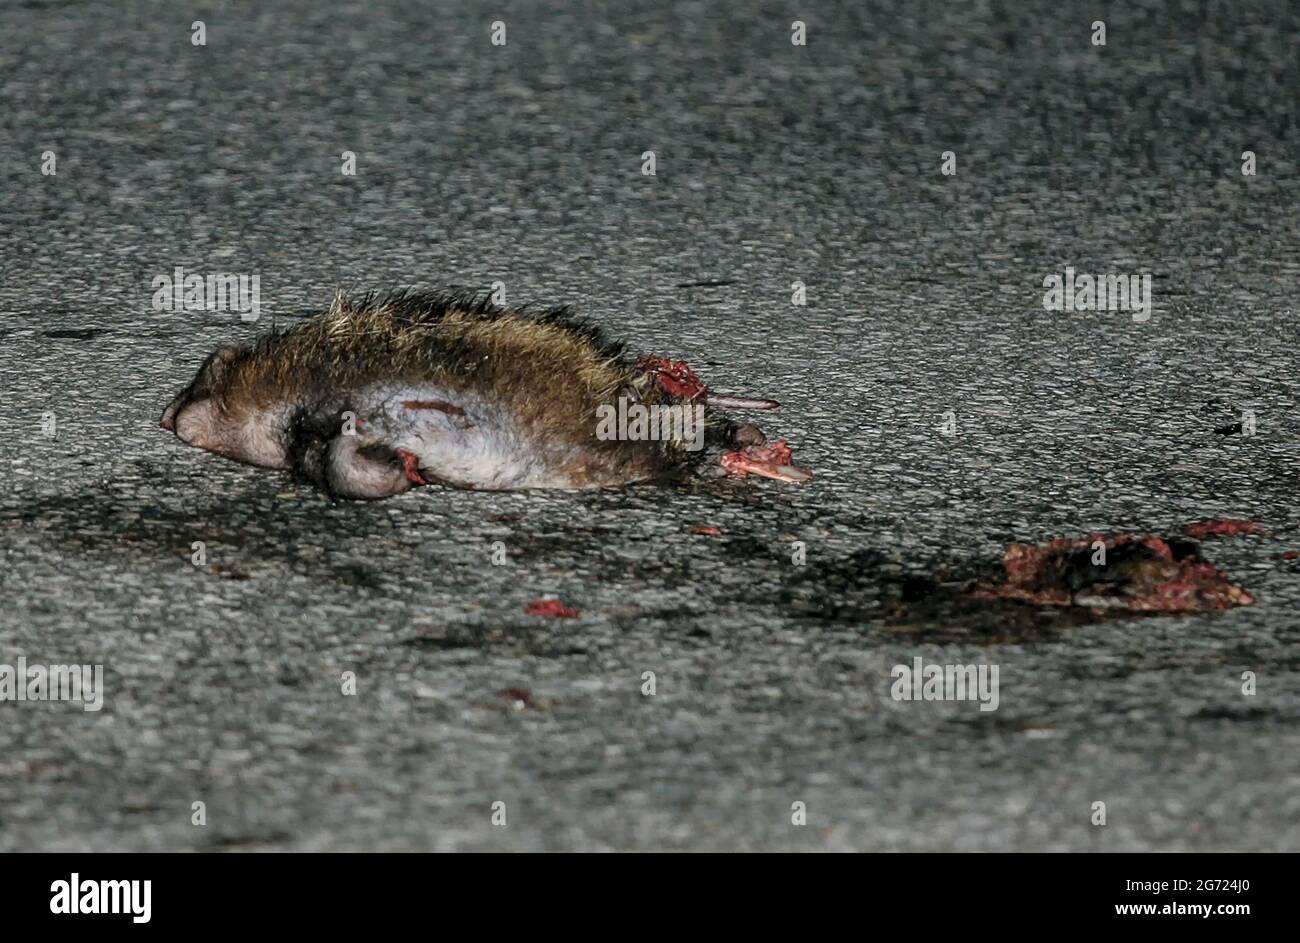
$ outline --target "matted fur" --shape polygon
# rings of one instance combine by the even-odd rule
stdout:
[[[506,438],[521,462],[547,470],[545,487],[587,487],[662,479],[699,460],[681,441],[601,441],[595,435],[597,407],[623,398],[649,405],[684,402],[662,391],[618,346],[566,309],[497,309],[487,294],[446,291],[349,297],[340,291],[327,311],[290,328],[266,335],[248,347],[225,347],[209,358],[191,386],[173,401],[163,418],[187,429],[186,440],[235,459],[272,467],[292,467],[311,480],[328,485],[322,458],[348,409],[374,409],[375,390],[432,389],[456,411],[466,405],[495,425],[493,445],[499,455]],[[722,419],[709,425],[711,436],[732,426]],[[468,487],[492,486],[451,480]],[[378,454],[370,445],[364,455]]]

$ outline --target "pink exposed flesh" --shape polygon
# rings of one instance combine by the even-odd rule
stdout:
[[[792,451],[783,439],[764,446],[751,446],[743,449],[725,453],[720,458],[720,463],[730,477],[742,478],[754,474],[791,483],[802,483],[812,480],[813,476],[807,471],[791,464]]]

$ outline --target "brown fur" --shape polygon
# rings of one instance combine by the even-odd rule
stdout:
[[[533,447],[555,458],[579,487],[666,478],[699,460],[701,453],[688,451],[682,441],[602,441],[595,438],[596,408],[625,398],[648,405],[684,402],[662,391],[622,350],[563,309],[537,312],[493,309],[485,297],[467,293],[367,296],[354,300],[340,292],[324,314],[263,338],[248,348],[225,348],[213,356],[192,385],[172,406],[211,394],[221,420],[236,429],[260,415],[294,412],[301,427],[303,413],[376,383],[423,383],[454,392],[475,393],[511,413]],[[464,410],[448,402],[413,400],[403,404],[409,409],[436,409],[464,417]],[[734,429],[728,421],[711,419],[706,430],[712,440]],[[294,432],[285,425],[285,448],[292,454]]]

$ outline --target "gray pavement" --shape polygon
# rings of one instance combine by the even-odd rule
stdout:
[[[106,697],[99,713],[67,703],[0,703],[0,850],[842,850],[1296,850],[1300,845],[1300,580],[1297,448],[1299,16],[1290,3],[833,3],[528,5],[292,2],[272,5],[32,2],[0,6],[0,662],[104,664]],[[766,423],[819,478],[804,489],[753,480],[593,494],[478,494],[427,489],[382,503],[332,505],[307,487],[188,448],[156,427],[160,410],[210,350],[325,305],[335,290],[499,282],[512,302],[571,303],[639,350],[686,359],[719,389],[781,398],[786,407]],[[1125,530],[1165,533],[1207,516],[1255,519],[1266,535],[1205,541],[1205,552],[1260,600],[1233,612],[1075,624],[1056,613],[935,603],[929,592],[997,562],[1006,543]],[[1068,266],[1089,273],[1151,272],[1156,310],[1144,324],[1123,312],[1044,312],[1042,278]],[[151,278],[174,270],[259,274],[262,313],[252,325],[230,312],[153,312]],[[890,668],[920,655],[928,662],[999,665],[1000,706],[892,700]],[[578,620],[526,616],[528,600],[553,593],[582,613]],[[1256,435],[1214,433],[1251,410]],[[788,41],[793,18],[808,23],[807,47]],[[1107,21],[1107,46],[1089,44],[1092,20]],[[191,21],[206,22],[207,47],[191,45]],[[489,43],[493,19],[507,23],[506,46]],[[807,283],[807,307],[790,304],[793,281]],[[1242,176],[1242,151],[1255,151],[1258,175]],[[339,173],[343,150],[356,153],[356,176]],[[940,173],[942,151],[955,152],[957,175]]]

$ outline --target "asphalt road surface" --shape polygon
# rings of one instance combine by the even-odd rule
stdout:
[[[0,850],[632,850],[1296,850],[1300,845],[1300,581],[1297,449],[1300,17],[1292,3],[771,3],[454,4],[295,2],[274,5],[28,2],[0,6],[0,663],[104,665],[102,710],[66,702],[0,702]],[[717,388],[782,400],[766,424],[818,478],[804,488],[751,479],[586,494],[420,491],[380,503],[332,505],[309,487],[184,446],[157,426],[160,410],[211,350],[322,308],[336,290],[496,283],[511,303],[570,303],[638,350],[687,360]],[[1170,534],[1200,518],[1253,519],[1264,534],[1204,541],[1204,554],[1259,600],[1229,612],[1077,622],[1046,608],[990,609],[933,595],[998,562],[1007,543],[1125,531]],[[998,666],[999,706],[891,698],[892,666],[924,663]],[[260,312],[153,310],[153,280],[175,271],[258,275]],[[1044,310],[1045,275],[1151,274],[1152,313]],[[575,620],[526,615],[530,600],[553,596],[581,613]]]

